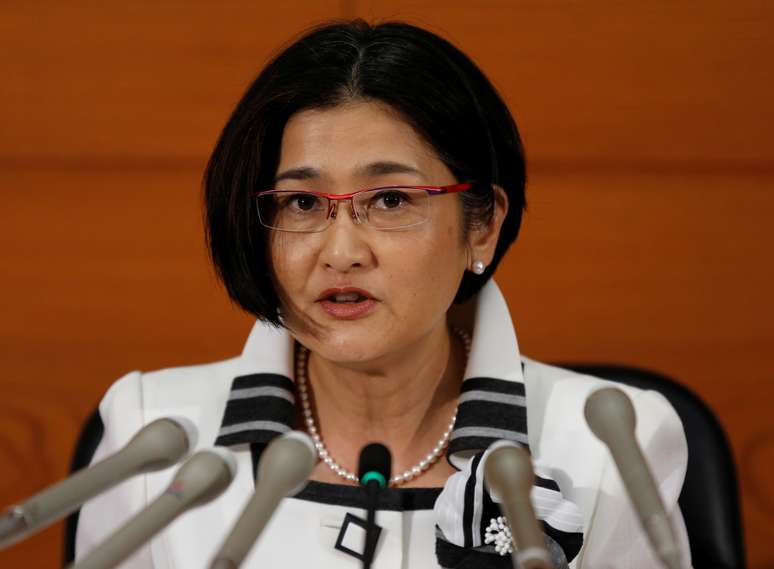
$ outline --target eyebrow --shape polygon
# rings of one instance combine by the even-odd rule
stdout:
[[[403,163],[391,161],[379,161],[368,164],[364,167],[358,168],[358,173],[362,175],[373,176],[401,173],[417,174],[424,177],[423,173],[415,167]],[[312,167],[299,167],[286,170],[278,174],[274,179],[274,185],[283,180],[308,180],[320,177],[320,171]]]
[[[305,180],[312,179],[319,176],[318,170],[310,167],[301,167],[287,170],[274,177],[274,185],[283,180]]]
[[[380,161],[369,164],[360,170],[365,174],[370,175],[382,175],[398,173],[406,173],[423,175],[421,171],[414,167],[403,163],[391,161]]]

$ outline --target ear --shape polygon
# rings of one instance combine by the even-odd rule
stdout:
[[[494,200],[494,209],[492,218],[489,224],[472,228],[468,235],[468,270],[473,271],[475,262],[482,262],[486,268],[492,263],[497,243],[500,235],[500,231],[509,208],[507,193],[498,185],[493,184]]]

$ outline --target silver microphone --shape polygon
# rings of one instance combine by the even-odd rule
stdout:
[[[304,432],[292,431],[272,441],[263,452],[258,467],[255,491],[223,544],[211,562],[210,569],[235,569],[240,566],[283,498],[298,492],[303,488],[316,463],[316,452],[311,439]]]
[[[531,501],[531,493],[535,478],[529,454],[521,446],[509,441],[499,441],[489,447],[489,451],[484,467],[484,478],[492,494],[500,500],[500,507],[507,518],[511,529],[511,533],[516,547],[512,558],[514,569],[552,569],[551,556],[546,548],[544,536],[536,517]]]
[[[588,425],[597,438],[605,444],[609,449],[634,508],[654,550],[667,569],[681,569],[680,550],[671,524],[653,476],[635,436],[636,418],[635,411],[629,398],[622,390],[612,387],[598,389],[587,398],[584,411]]]
[[[224,448],[217,447],[197,452],[182,465],[165,491],[125,524],[68,569],[109,569],[118,565],[165,527],[186,511],[209,502],[223,492],[233,480],[236,470],[236,460],[231,452]]]
[[[12,506],[0,515],[0,550],[38,531],[74,511],[86,501],[137,474],[160,470],[176,464],[196,446],[197,430],[190,420],[180,417],[156,419],[140,429],[120,451],[95,464],[81,470],[66,479],[55,484],[18,505]]]

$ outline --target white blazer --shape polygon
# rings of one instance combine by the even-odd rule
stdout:
[[[577,505],[582,516],[583,547],[570,564],[571,569],[642,569],[659,567],[630,504],[609,453],[588,429],[582,412],[586,396],[609,382],[521,358],[505,299],[492,281],[480,292],[467,325],[473,330],[473,341],[464,379],[486,377],[524,384],[527,412],[527,440],[537,472],[547,473],[558,485],[563,496]],[[198,449],[212,446],[218,435],[234,377],[257,373],[272,373],[292,378],[293,343],[287,332],[256,322],[241,356],[211,364],[165,369],[149,373],[131,372],[112,385],[99,406],[106,432],[92,460],[97,461],[120,449],[141,426],[164,416],[188,416],[199,428]],[[122,565],[122,569],[205,569],[254,489],[250,445],[233,446],[239,466],[234,483],[214,502],[183,515]],[[243,566],[249,568],[358,568],[361,562],[333,548],[346,512],[362,516],[362,509],[291,498],[284,500]],[[618,385],[631,397],[638,417],[636,435],[650,464],[685,553],[685,568],[690,568],[689,545],[677,501],[686,472],[687,448],[682,425],[674,410],[661,394]],[[172,468],[160,472],[138,476],[82,506],[76,541],[76,558],[84,555],[165,489],[176,469]],[[373,566],[377,569],[430,569],[440,567],[435,555],[436,524],[432,509],[405,511],[379,511],[378,523],[383,529]]]

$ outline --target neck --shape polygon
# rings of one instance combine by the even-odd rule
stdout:
[[[318,429],[331,455],[348,470],[355,471],[360,449],[370,442],[383,442],[393,454],[393,472],[400,472],[415,465],[431,451],[447,428],[456,408],[465,362],[464,348],[457,338],[451,338],[444,324],[413,344],[411,348],[367,364],[348,365],[326,360],[316,354],[311,354],[308,363],[308,380],[311,385],[313,406]]]

